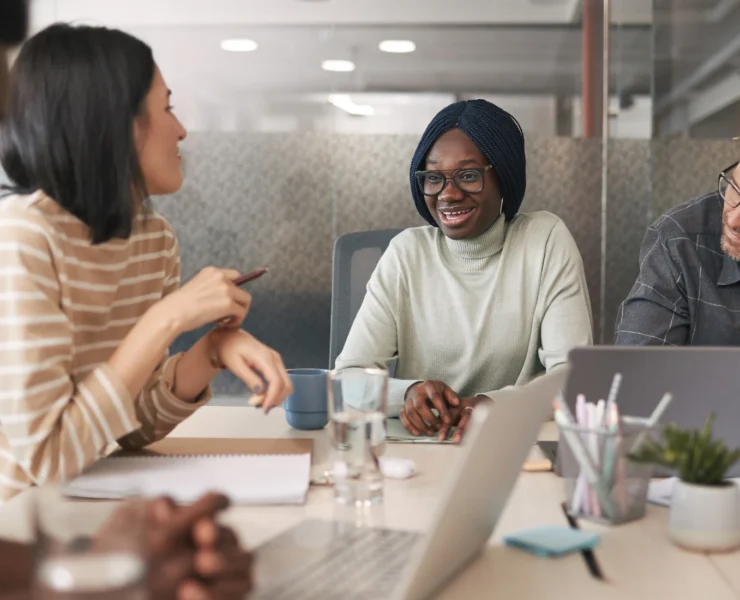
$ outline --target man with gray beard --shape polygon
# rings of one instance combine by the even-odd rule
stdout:
[[[707,346],[740,345],[740,171],[736,163],[719,173],[717,190],[672,209],[658,219],[648,230],[640,252],[640,272],[636,282],[617,315],[616,345],[703,345]]]

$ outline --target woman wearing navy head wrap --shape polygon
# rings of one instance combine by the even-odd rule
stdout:
[[[476,401],[494,396],[503,387],[523,384],[540,372],[565,364],[570,348],[593,343],[591,313],[582,260],[572,236],[559,218],[548,212],[518,214],[526,189],[526,165],[523,132],[512,115],[487,101],[477,100],[454,103],[440,112],[426,130],[412,159],[410,173],[411,191],[418,211],[430,226],[410,229],[398,235],[384,254],[368,284],[367,294],[336,364],[337,369],[374,366],[386,368],[397,355],[396,377],[389,384],[389,416],[398,416],[411,434],[448,436],[451,427],[458,426],[453,439],[459,443]]]

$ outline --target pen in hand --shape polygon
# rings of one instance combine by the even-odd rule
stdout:
[[[268,268],[258,268],[233,280],[233,284],[238,287],[240,287],[259,278],[268,272]],[[221,327],[227,325],[231,321],[231,317],[224,317],[217,322],[217,326]]]
[[[252,271],[235,279],[233,282],[238,288],[245,284],[252,281],[257,279],[262,276],[268,272],[268,268],[260,268]]]

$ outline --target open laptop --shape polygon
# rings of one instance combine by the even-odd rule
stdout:
[[[716,414],[713,432],[731,448],[740,447],[740,386],[737,379],[740,368],[740,348],[722,347],[657,347],[598,346],[573,349],[569,356],[571,371],[565,389],[565,400],[572,409],[578,394],[583,394],[592,402],[607,398],[615,373],[621,373],[622,381],[617,401],[623,415],[649,417],[664,393],[671,392],[673,399],[661,420],[662,425],[673,421],[683,428],[700,428],[712,411]],[[730,472],[730,476],[740,476],[740,465],[736,465]]]
[[[498,522],[542,423],[551,414],[553,397],[562,390],[568,369],[562,368],[534,380],[525,386],[502,392],[495,403],[480,404],[475,410],[456,464],[449,477],[427,534],[378,528],[356,528],[344,522],[306,520],[258,548],[255,562],[256,598],[276,600],[315,600],[342,599],[421,600],[438,591],[473,560],[484,548]]]

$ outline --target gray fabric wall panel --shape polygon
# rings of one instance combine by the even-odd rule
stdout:
[[[328,361],[332,245],[336,235],[360,230],[417,226],[425,223],[417,214],[408,189],[408,165],[417,142],[417,136],[381,136],[242,134],[202,132],[192,133],[183,147],[186,179],[182,190],[174,196],[155,200],[156,206],[175,228],[181,247],[184,282],[206,265],[229,266],[243,271],[259,266],[270,266],[271,272],[250,287],[255,300],[245,326],[259,338],[280,351],[288,367],[325,367]],[[562,217],[572,232],[582,253],[598,324],[600,225],[600,143],[565,138],[528,140],[529,185],[522,211],[548,210]],[[216,393],[242,393],[243,385],[229,374],[222,374],[213,386]],[[187,349],[200,334],[200,330],[179,338],[173,350]]]
[[[332,167],[331,191],[336,211],[336,235],[367,230],[406,228],[427,224],[417,212],[409,190],[409,172],[410,162],[418,142],[418,137],[410,135],[391,135],[363,136],[335,135],[331,141]]]
[[[652,221],[672,207],[681,204],[715,189],[717,185],[717,176],[719,171],[740,159],[740,144],[730,140],[700,140],[684,138],[651,141],[654,169],[652,173],[654,194]]]
[[[352,231],[419,226],[425,223],[417,214],[408,189],[408,166],[419,137],[410,135],[278,134],[195,132],[183,144],[185,184],[176,196],[155,199],[155,205],[176,229],[181,249],[184,282],[208,264],[245,271],[260,266],[270,266],[270,274],[249,286],[255,300],[245,326],[259,338],[281,352],[288,367],[325,367],[328,362],[332,250],[335,237]],[[618,308],[637,277],[639,248],[646,226],[667,210],[715,188],[718,171],[738,159],[739,144],[732,141],[678,138],[663,140],[612,140],[609,147],[605,323],[604,342],[611,342]],[[583,256],[598,338],[600,285],[601,207],[601,141],[564,138],[531,138],[527,140],[528,189],[521,211],[549,210],[562,218],[570,229]],[[217,393],[240,394],[244,386],[231,375],[221,374],[213,386]],[[202,331],[183,335],[174,345],[176,351],[189,347]]]
[[[208,265],[234,268],[243,272],[261,266],[268,266],[271,272],[249,286],[254,302],[244,325],[261,340],[278,350],[288,366],[325,367],[328,361],[332,239],[331,160],[328,141],[320,136],[243,135],[214,133],[195,133],[184,146],[186,180],[182,190],[173,197],[159,199],[154,203],[176,230],[181,249],[183,282]],[[229,374],[221,374],[213,389],[219,393],[242,393],[244,385]],[[194,332],[181,337],[173,350],[187,349],[202,332]]]
[[[638,262],[640,245],[648,225],[652,199],[650,143],[639,140],[612,140],[609,147],[607,179],[608,185],[606,275],[605,313],[603,342],[613,343],[615,322],[619,307],[636,280],[639,268]]]
[[[521,212],[546,210],[559,216],[565,222],[577,243],[583,259],[587,282],[592,304],[594,323],[598,327],[600,314],[599,297],[600,278],[601,210],[601,142],[597,140],[583,140],[568,138],[537,138],[528,140],[527,147],[528,174],[527,189]]]

